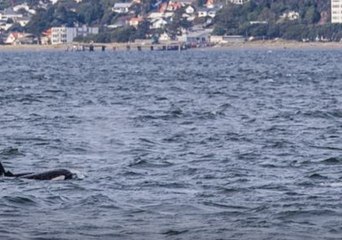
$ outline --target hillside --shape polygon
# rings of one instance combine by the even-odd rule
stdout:
[[[167,35],[169,39],[174,39],[186,32],[191,32],[195,28],[206,28],[213,29],[213,35],[241,35],[254,38],[279,38],[309,41],[319,40],[330,41],[339,41],[342,37],[342,29],[341,24],[330,24],[330,1],[324,0],[251,0],[243,5],[233,4],[228,1],[219,0],[215,2],[213,8],[206,8],[205,0],[160,0],[138,0],[132,1],[129,11],[123,13],[114,11],[112,6],[120,0],[60,0],[53,4],[52,0],[41,1],[37,0],[3,0],[0,5],[0,9],[26,2],[32,8],[36,10],[35,14],[25,14],[31,20],[25,25],[14,24],[8,31],[26,31],[38,36],[51,27],[65,26],[70,27],[78,25],[100,26],[100,35],[78,40],[93,40],[98,42],[127,41],[139,38],[150,38],[154,36]],[[151,19],[150,14],[163,14],[158,18]],[[137,24],[131,24],[131,19],[140,19]],[[160,26],[154,26],[157,21],[165,22]],[[203,11],[207,11],[204,16]]]
[[[313,41],[316,40],[339,41],[342,37],[340,24],[330,24],[330,1],[316,0],[254,0],[242,5],[235,5],[231,4],[224,7],[218,14],[215,20],[215,26],[214,33],[219,35],[226,34],[236,34],[245,35],[249,37],[278,38]]]

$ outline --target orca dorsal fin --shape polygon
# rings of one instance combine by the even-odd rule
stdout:
[[[11,177],[15,175],[13,173],[9,171],[5,171],[5,170],[0,160],[0,177],[3,176],[7,177]]]
[[[4,176],[5,174],[5,170],[1,162],[0,163],[0,176]]]

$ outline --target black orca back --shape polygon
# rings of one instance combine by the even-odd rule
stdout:
[[[24,175],[18,176],[18,177],[22,178],[40,180],[51,180],[58,179],[63,180],[72,179],[72,174],[69,170],[63,169],[55,169],[57,170],[53,170],[39,173],[32,173]]]
[[[47,171],[39,173],[34,173],[30,172],[15,174],[9,171],[5,171],[5,170],[1,162],[0,163],[0,176],[11,177],[22,178],[40,180],[64,180],[71,179],[73,178],[73,174],[68,170],[64,169],[59,169]]]

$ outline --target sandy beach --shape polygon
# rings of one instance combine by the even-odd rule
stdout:
[[[32,52],[59,51],[64,51],[67,47],[68,46],[60,45],[0,45],[0,52]]]
[[[221,50],[228,49],[242,49],[275,49],[320,49],[324,50],[325,49],[342,49],[342,43],[338,42],[307,42],[285,41],[275,41],[270,40],[266,41],[256,41],[240,43],[234,43],[218,44],[214,46],[200,49],[204,49]],[[58,51],[65,51],[69,48],[70,51],[73,45],[82,45],[75,43],[77,44],[53,45],[0,45],[0,52],[35,52]],[[133,50],[137,48],[137,46],[142,46],[143,48],[147,48],[151,45],[142,45],[135,43],[109,43],[105,44],[94,44],[98,46],[102,45],[106,46],[107,51],[111,51],[115,45],[116,50],[122,50],[126,49],[126,45],[131,45]],[[162,44],[154,46],[158,47],[163,45]],[[95,51],[99,51],[98,47]]]

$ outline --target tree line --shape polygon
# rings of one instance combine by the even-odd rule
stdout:
[[[228,4],[219,12],[215,19],[214,34],[221,35],[230,34],[242,35],[249,37],[255,37],[272,39],[276,38],[280,38],[292,40],[309,41],[319,40],[332,41],[340,41],[342,38],[342,24],[330,24],[330,1],[308,0],[252,0],[243,5]],[[296,13],[298,17],[290,19],[286,17],[286,13]]]

